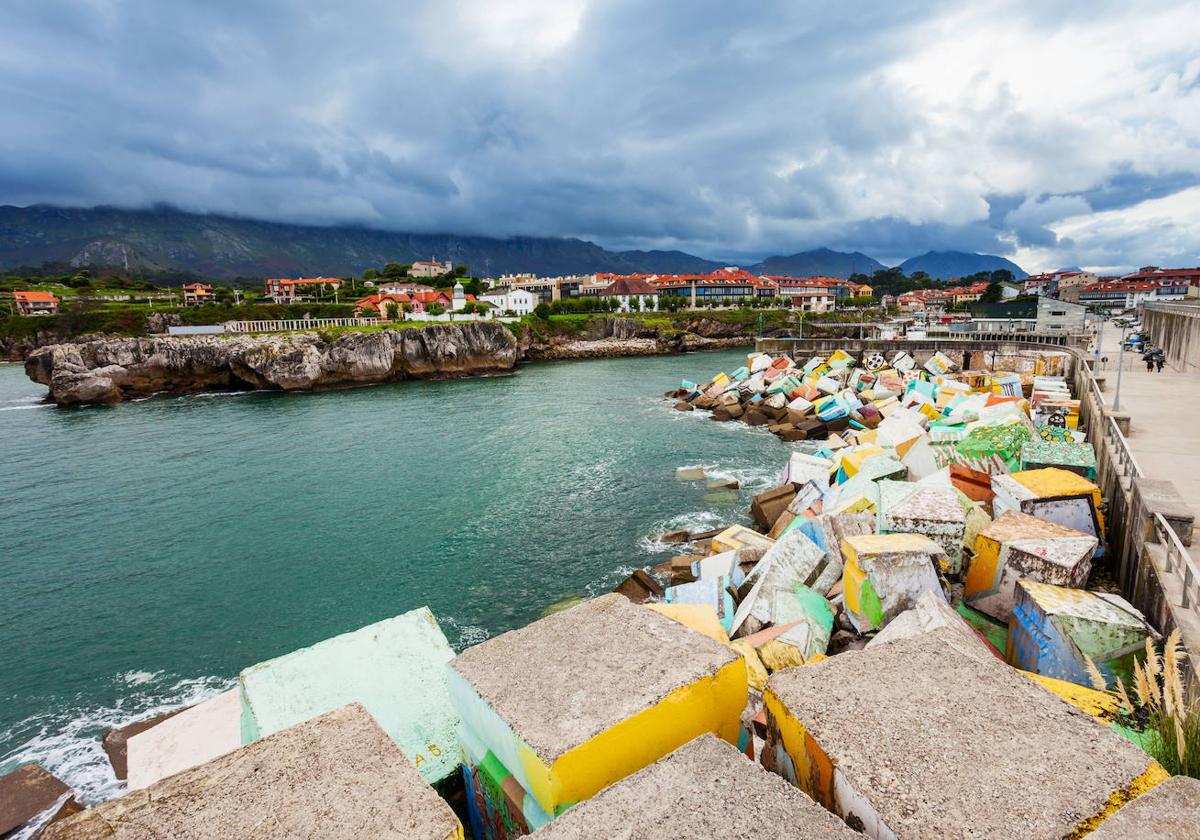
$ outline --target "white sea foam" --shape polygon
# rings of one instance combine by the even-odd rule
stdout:
[[[438,617],[438,623],[443,629],[454,650],[460,651],[483,642],[490,638],[490,633],[484,628],[475,625],[461,624],[451,617]],[[457,633],[457,640],[454,639]]]
[[[34,404],[10,405],[0,406],[0,411],[11,411],[37,409],[52,408],[57,407],[51,403],[40,403]]]
[[[658,554],[679,549],[679,544],[664,543],[656,537],[663,533],[676,530],[687,530],[694,533],[710,530],[726,523],[728,518],[709,510],[700,510],[677,515],[655,523],[648,534],[639,539],[639,548],[646,554]]]
[[[6,731],[0,731],[0,743],[9,743],[23,735],[27,740],[0,757],[0,774],[27,763],[37,763],[71,787],[80,803],[91,806],[121,795],[125,789],[124,783],[116,779],[102,745],[102,738],[108,730],[205,700],[229,688],[233,683],[232,679],[209,677],[179,680],[157,673],[139,671],[121,675],[123,683],[136,687],[137,693],[121,698],[112,706],[83,709],[67,707],[41,713],[18,723]]]

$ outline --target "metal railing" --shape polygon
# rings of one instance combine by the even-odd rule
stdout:
[[[319,318],[314,319],[249,320],[225,322],[226,331],[232,333],[252,333],[309,331],[325,327],[342,326],[360,327],[378,325],[380,321],[374,318]]]
[[[1154,513],[1151,520],[1155,541],[1164,548],[1164,566],[1167,573],[1178,576],[1181,582],[1181,608],[1195,611],[1200,600],[1200,574],[1190,553],[1184,545],[1175,531],[1160,513]]]

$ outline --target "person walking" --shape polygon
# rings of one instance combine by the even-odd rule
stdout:
[[[1165,364],[1165,353],[1160,347],[1154,351],[1153,359],[1157,372],[1162,372]]]
[[[1154,372],[1154,360],[1153,351],[1149,348],[1146,349],[1142,356],[1142,360],[1146,363],[1147,372]]]

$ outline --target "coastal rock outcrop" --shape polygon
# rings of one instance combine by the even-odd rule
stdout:
[[[348,333],[331,339],[316,333],[258,336],[163,338],[99,338],[88,341],[44,347],[29,353],[24,370],[32,380],[50,387],[50,398],[60,405],[110,403],[156,393],[189,393],[220,388],[249,388],[290,391],[326,390],[412,378],[450,378],[505,373],[513,370],[519,354],[516,338],[503,325],[486,323],[432,325],[419,329]]]

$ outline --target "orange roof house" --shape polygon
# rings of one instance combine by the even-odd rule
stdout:
[[[44,291],[14,291],[14,300],[18,313],[23,316],[57,314],[59,306],[60,299],[51,293]]]

